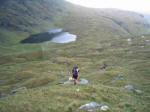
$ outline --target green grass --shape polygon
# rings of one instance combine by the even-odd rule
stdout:
[[[103,102],[109,104],[111,112],[119,111],[126,112],[142,112],[140,111],[148,112],[149,110],[149,78],[149,67],[150,63],[148,60],[149,53],[144,51],[149,50],[150,46],[145,43],[145,48],[139,48],[138,43],[142,42],[140,37],[135,38],[132,45],[127,45],[126,39],[118,39],[114,40],[110,39],[109,42],[114,47],[107,45],[109,40],[96,43],[97,37],[93,38],[93,43],[85,39],[84,43],[79,40],[73,43],[66,44],[62,45],[54,44],[48,44],[43,56],[39,53],[35,54],[31,52],[27,54],[17,54],[12,58],[22,58],[25,60],[18,62],[14,61],[5,63],[1,65],[0,70],[1,78],[4,82],[1,85],[1,93],[9,94],[13,88],[25,87],[28,89],[19,92],[14,95],[8,95],[9,96],[0,100],[0,108],[2,112],[27,112],[25,111],[34,112],[46,112],[53,111],[59,112],[63,111],[68,112],[74,111],[80,106],[91,101],[95,101],[99,103]],[[90,84],[85,86],[79,85],[75,86],[71,85],[56,85],[61,81],[67,80],[70,72],[74,64],[76,64],[80,67],[81,71],[81,78],[85,78],[89,80]],[[128,92],[123,89],[126,84],[131,84],[144,92],[140,95],[133,92]],[[108,68],[105,70],[100,70],[100,67],[104,62],[108,64]],[[112,82],[119,74],[123,75],[123,80],[117,80],[112,83]],[[79,88],[81,90],[78,92],[75,90]],[[150,39],[148,35],[145,39]],[[129,51],[133,51],[132,55]],[[85,45],[89,43],[89,46]],[[40,57],[36,55],[41,55]]]
[[[13,21],[17,26],[23,28],[19,30],[5,29],[0,30],[0,40],[1,44],[0,49],[0,96],[5,96],[0,99],[0,112],[70,112],[74,112],[83,104],[93,101],[100,103],[106,103],[110,108],[109,112],[149,112],[150,96],[149,82],[150,78],[149,76],[150,72],[149,68],[150,64],[150,51],[149,53],[150,44],[144,40],[150,40],[150,36],[148,35],[141,39],[142,35],[147,33],[148,29],[143,26],[143,19],[137,14],[129,12],[124,12],[116,10],[105,9],[107,10],[88,9],[77,6],[69,5],[65,5],[65,9],[57,9],[53,3],[60,3],[53,0],[50,2],[53,10],[49,16],[53,16],[57,11],[57,15],[53,17],[52,21],[46,21],[42,19],[49,10],[39,10],[38,7],[44,7],[36,1],[35,6],[31,8],[32,4],[26,4],[34,11],[30,11],[35,14],[31,16],[24,15],[24,18],[15,18]],[[74,34],[77,34],[78,38],[76,42],[65,44],[46,43],[34,44],[21,44],[18,42],[29,36],[29,35],[46,31],[51,28],[57,28],[61,27]],[[80,70],[80,77],[89,80],[89,85],[59,85],[60,82],[68,80],[72,68],[75,64],[79,66]],[[142,94],[138,94],[134,92],[129,92],[124,89],[124,85],[132,84],[138,89],[142,91]],[[27,89],[20,90],[16,93],[12,95],[12,90],[24,87]],[[108,66],[105,70],[101,70],[100,68],[105,62]],[[21,8],[20,11],[27,9],[23,5],[19,5],[15,8]],[[38,22],[39,24],[34,26],[30,25],[29,22]],[[127,39],[132,37],[132,44],[128,44]],[[122,79],[115,80],[120,74],[124,78]],[[22,19],[24,23],[21,25],[17,23]],[[117,24],[118,21],[123,22],[122,26]],[[7,13],[0,13],[2,15],[6,17]],[[9,14],[11,15],[14,10],[10,10]],[[28,32],[21,31],[27,28]],[[135,20],[139,22],[139,24],[135,24]],[[129,33],[124,30],[128,28]],[[36,16],[36,21],[32,17]],[[77,89],[81,90],[78,93]],[[144,46],[143,48],[139,46]]]

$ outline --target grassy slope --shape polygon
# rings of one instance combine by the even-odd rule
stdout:
[[[4,112],[10,111],[15,112],[24,112],[28,111],[31,112],[40,111],[44,112],[53,111],[73,111],[77,108],[82,104],[92,101],[102,102],[106,102],[111,107],[111,111],[135,112],[133,111],[139,112],[143,111],[148,112],[149,110],[148,105],[149,107],[149,64],[150,66],[149,57],[149,53],[148,53],[150,46],[144,44],[143,40],[139,38],[134,38],[134,45],[128,45],[125,39],[117,39],[105,41],[97,42],[96,44],[97,39],[94,39],[95,42],[87,41],[83,44],[83,41],[78,41],[72,44],[60,45],[55,46],[55,48],[47,47],[47,52],[43,52],[43,57],[34,61],[29,61],[19,62],[1,65],[1,78],[4,82],[1,85],[1,91],[3,92],[10,93],[11,90],[20,87],[26,87],[29,89],[21,91],[14,95],[0,100],[0,109]],[[68,73],[73,65],[74,64],[78,64],[81,70],[81,77],[89,80],[90,84],[86,86],[76,85],[78,86],[68,85],[58,85],[56,84],[63,80],[67,80],[69,76]],[[123,89],[126,84],[132,84],[144,92],[140,95],[134,93],[129,93]],[[123,75],[124,80],[119,80],[113,83],[112,84],[112,80],[119,74]],[[108,64],[108,68],[105,70],[100,70],[99,67],[104,62]],[[143,43],[146,47],[141,49],[139,43]],[[78,87],[80,90],[78,93],[76,90]],[[150,36],[145,38],[150,39]],[[89,44],[86,47],[84,44]],[[132,55],[130,51],[133,51]]]
[[[111,10],[103,10],[99,11],[95,10],[87,9],[80,7],[67,5],[68,11],[62,16],[63,20],[54,25],[63,27],[67,30],[78,35],[78,40],[72,43],[61,45],[49,43],[26,45],[15,44],[10,48],[5,46],[1,46],[2,51],[1,55],[8,55],[1,57],[0,74],[1,77],[0,82],[0,93],[10,94],[12,90],[21,87],[27,87],[27,90],[23,90],[13,95],[9,95],[5,98],[0,99],[0,111],[3,112],[42,112],[58,112],[67,111],[69,112],[74,111],[81,105],[90,101],[103,102],[107,103],[110,107],[110,111],[115,112],[149,112],[149,73],[150,59],[149,48],[150,50],[149,42],[144,41],[150,39],[150,36],[145,36],[144,40],[138,35],[142,35],[143,31],[138,31],[136,30],[145,28],[140,24],[134,24],[134,20],[139,22],[143,22],[141,17],[134,13],[135,17],[126,12],[116,11],[118,15],[126,15],[128,21],[124,20],[124,16],[113,16]],[[70,72],[74,64],[80,65],[81,73],[81,77],[89,80],[90,84],[86,86],[76,85],[78,86],[68,85],[57,85],[60,81],[67,80]],[[123,89],[126,84],[132,84],[144,92],[140,95],[127,91]],[[124,80],[119,80],[112,83],[115,77],[120,74],[124,76]],[[103,63],[107,63],[109,67],[105,70],[100,70],[99,68]],[[132,37],[133,39],[133,44],[129,45],[126,39]],[[118,25],[114,19],[118,21],[123,21],[122,26]],[[24,32],[19,35],[29,35]],[[21,38],[14,36],[14,37],[21,41]],[[79,93],[75,90],[79,88]],[[128,29],[128,33],[124,28]],[[139,47],[141,46],[146,46],[143,48]],[[21,37],[25,39],[25,36]]]
[[[29,0],[24,1],[20,0],[13,0],[15,1],[9,0],[5,0],[7,1],[1,0],[5,2],[3,3],[1,3],[0,6],[0,30],[1,28],[0,35],[0,40],[1,44],[8,45],[9,43],[9,45],[18,43],[19,41],[25,38],[31,34],[42,32],[54,27],[58,27],[55,24],[55,20],[56,22],[58,18],[59,19],[58,15],[62,13],[64,8],[62,0],[31,0],[33,1]],[[24,33],[24,35],[18,35],[18,32]]]

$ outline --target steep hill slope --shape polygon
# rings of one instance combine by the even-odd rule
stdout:
[[[61,1],[63,0],[24,0],[26,1],[18,0],[2,0],[0,6],[0,30],[1,28],[0,37],[0,42],[13,43],[16,38],[19,40],[19,38],[21,39],[22,35],[26,35],[37,32],[41,32],[45,29],[47,29],[54,26],[55,22],[58,18],[56,17],[61,13],[63,13],[63,7],[65,7],[64,2]],[[20,34],[20,37],[16,36]]]
[[[1,14],[0,18],[1,24],[0,23],[1,28],[6,28],[16,30],[24,31],[28,31],[32,30],[29,28],[33,26],[37,26],[39,25],[44,21],[48,21],[50,22],[54,20],[54,16],[57,16],[58,13],[62,13],[60,12],[64,10],[61,9],[66,6],[63,6],[63,2],[60,1],[62,0],[56,0],[58,1],[52,0],[24,0],[26,1],[18,0],[2,0],[0,6],[0,10]],[[2,2],[3,1],[5,2]]]

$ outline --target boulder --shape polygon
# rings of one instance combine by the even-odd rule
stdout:
[[[127,85],[126,84],[125,89],[129,91],[133,91],[134,90],[134,86],[132,85]]]
[[[89,81],[85,79],[80,79],[77,83],[77,84],[86,85],[90,82]],[[64,84],[74,84],[74,80],[67,80],[69,81],[65,81]]]
[[[102,106],[101,106],[100,110],[103,111],[108,111],[109,109],[110,108],[106,105]]]
[[[88,103],[83,105],[79,107],[79,110],[82,110],[86,112],[96,112],[98,110],[104,111],[108,111],[109,109],[110,108],[106,105],[101,103],[101,104],[94,102],[90,102],[92,103]]]
[[[96,108],[100,107],[100,105],[99,104],[95,102],[90,102],[92,103],[88,103],[79,107],[80,110],[83,110],[87,112],[95,112]]]
[[[150,40],[146,40],[144,41],[149,42]]]
[[[136,93],[137,94],[142,94],[143,92],[141,90],[137,89],[132,85],[126,85],[125,88],[127,91]]]
[[[140,94],[144,93],[140,90],[136,89],[135,89],[135,93]]]

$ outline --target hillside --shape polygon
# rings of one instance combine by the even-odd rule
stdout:
[[[71,4],[62,0],[1,0],[0,3],[0,112],[88,112],[83,110],[79,110],[79,107],[87,103],[94,102],[107,105],[110,109],[106,112],[149,112],[150,96],[149,76],[150,72],[149,65],[150,67],[150,28],[149,24],[143,15],[137,13],[112,9],[95,9],[87,8]],[[61,44],[48,42],[35,44],[22,44],[21,41],[33,35],[40,34],[54,28],[60,28],[78,36],[77,41],[65,44]],[[71,70],[74,65],[78,65],[80,69],[80,78],[90,81],[87,85],[83,85],[77,84],[76,86],[68,84],[63,84],[71,75]],[[91,112],[104,112],[99,109]],[[102,68],[105,64],[106,68]]]
[[[80,38],[90,34],[92,35],[97,31],[102,36],[109,33],[111,37],[111,35],[124,36],[122,37],[131,36],[138,36],[143,34],[147,34],[150,28],[150,26],[141,14],[135,14],[137,13],[123,11],[112,9],[91,9],[85,8],[78,6],[73,5],[63,1],[64,0],[28,0],[24,1],[20,0],[3,0],[1,1],[0,10],[0,27],[1,31],[0,33],[1,35],[0,42],[4,44],[5,43],[11,44],[18,43],[21,39],[25,38],[31,34],[39,33],[50,29],[53,28],[61,27],[65,29],[77,33]],[[88,31],[88,34],[87,33],[86,31]]]
[[[7,44],[8,43],[10,44],[15,43],[14,40],[18,40],[23,38],[23,37],[33,33],[41,32],[47,29],[55,26],[55,22],[57,19],[57,15],[61,14],[64,11],[62,10],[65,6],[63,4],[62,0],[56,0],[58,1],[52,0],[24,0],[26,1],[18,0],[2,0],[0,6],[0,25],[1,33],[0,31],[1,36],[0,41],[2,44],[3,42]],[[20,34],[20,37],[17,36]],[[13,36],[15,37],[12,37]]]

